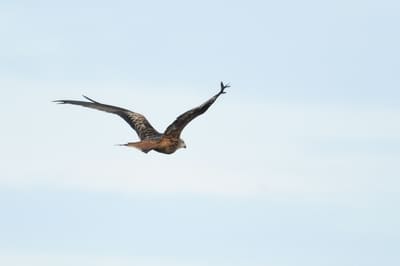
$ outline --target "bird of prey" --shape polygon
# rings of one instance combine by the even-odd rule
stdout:
[[[140,139],[138,142],[131,142],[124,144],[118,144],[122,146],[134,147],[145,153],[147,153],[152,150],[162,153],[171,154],[180,148],[186,148],[186,144],[180,137],[181,133],[185,126],[195,118],[207,111],[210,106],[214,103],[219,96],[225,93],[225,89],[231,86],[222,82],[221,82],[219,92],[201,105],[186,112],[177,117],[174,122],[171,123],[163,133],[158,132],[143,115],[120,107],[109,105],[98,102],[83,95],[83,97],[89,101],[65,100],[57,100],[53,102],[61,104],[69,104],[82,106],[99,110],[118,115],[126,121],[136,132]]]

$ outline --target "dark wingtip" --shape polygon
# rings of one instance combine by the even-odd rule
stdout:
[[[219,93],[219,94],[223,94],[227,93],[225,91],[225,89],[231,87],[229,83],[225,84],[221,81],[220,83],[221,89]]]
[[[64,100],[55,100],[51,102],[53,102],[59,104],[64,104],[67,102]]]
[[[82,95],[84,98],[94,103],[98,103],[98,102],[84,95]]]

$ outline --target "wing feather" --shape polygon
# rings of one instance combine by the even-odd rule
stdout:
[[[144,116],[138,113],[122,108],[115,106],[103,104],[93,100],[88,97],[82,96],[91,102],[84,101],[68,100],[59,100],[53,101],[62,104],[68,104],[77,105],[94,109],[110,113],[115,114],[119,116],[125,120],[136,132],[141,140],[156,138],[162,135],[153,128],[153,127]]]
[[[205,102],[199,106],[192,109],[184,113],[177,117],[175,121],[168,126],[164,133],[165,136],[167,136],[175,138],[179,138],[182,131],[186,125],[187,125],[194,119],[200,115],[206,112],[208,109],[216,100],[220,95],[225,93],[224,89],[230,87],[229,84],[225,85],[221,82],[221,89],[219,93],[215,95]]]

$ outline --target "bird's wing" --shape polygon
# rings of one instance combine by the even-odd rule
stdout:
[[[215,101],[220,95],[226,93],[224,88],[228,88],[231,86],[228,84],[224,85],[222,81],[221,84],[221,88],[220,92],[201,105],[190,110],[184,113],[178,117],[176,119],[173,123],[168,126],[164,133],[165,136],[173,137],[178,139],[180,135],[185,126],[195,118],[200,115],[207,111],[208,109]]]
[[[136,132],[141,140],[147,139],[151,139],[160,136],[161,134],[155,130],[152,126],[144,116],[138,113],[122,108],[110,105],[103,104],[93,100],[88,97],[84,96],[83,97],[90,101],[89,102],[85,101],[67,100],[59,100],[53,101],[62,104],[69,104],[78,105],[99,110],[115,114],[119,116],[125,120]]]

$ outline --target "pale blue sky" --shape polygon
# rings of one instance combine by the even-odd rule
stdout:
[[[3,1],[0,5],[0,87],[3,101],[0,107],[2,137],[0,141],[0,265],[27,265],[117,265],[174,266],[223,265],[242,266],[399,265],[400,185],[400,110],[399,105],[400,69],[399,4],[395,1],[132,1]],[[217,92],[220,79],[233,85],[205,115],[192,122],[182,134],[188,148],[169,156],[152,152],[148,154],[112,145],[136,140],[137,136],[124,121],[115,116],[74,106],[59,106],[50,101],[58,99],[79,99],[83,93],[94,99],[144,113],[160,132],[179,114],[201,103]]]

